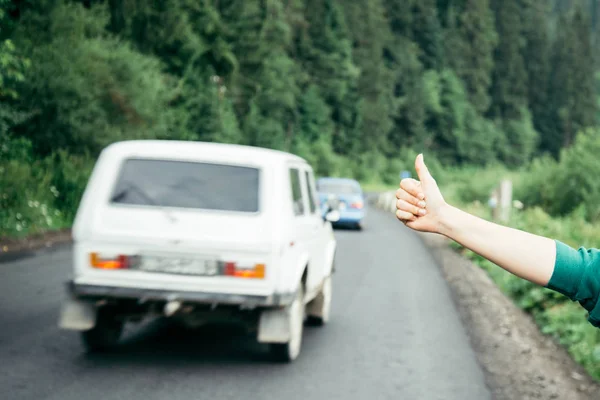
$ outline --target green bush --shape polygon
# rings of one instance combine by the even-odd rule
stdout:
[[[548,155],[545,155],[535,159],[520,175],[518,180],[514,186],[514,197],[520,200],[527,206],[539,206],[549,211],[556,200],[554,196],[556,189],[557,179],[560,172],[557,161]]]
[[[294,147],[293,152],[299,156],[307,160],[313,167],[316,175],[323,176],[343,176],[344,172],[340,170],[341,157],[335,154],[331,145],[326,139],[322,138],[310,144],[307,140],[298,140]]]
[[[56,199],[60,194],[58,190],[52,183],[52,173],[42,162],[34,160],[31,154],[31,143],[25,139],[11,140],[7,135],[0,135],[0,237],[18,237],[68,226],[68,221],[56,205]]]
[[[530,160],[538,145],[539,139],[539,135],[533,126],[532,118],[527,109],[521,109],[521,119],[511,120],[505,120],[501,125],[504,134],[497,136],[496,143],[499,153],[499,158],[507,165],[513,167],[519,166],[524,164]]]
[[[589,221],[597,222],[600,217],[600,175],[600,164],[597,157],[600,152],[600,129],[590,129],[579,134],[574,145],[561,153],[561,160],[559,166],[562,173],[558,177],[554,194],[558,202],[556,211],[564,215],[572,212],[581,204],[585,205],[586,215]]]
[[[511,172],[501,165],[496,165],[484,169],[473,167],[450,168],[441,173],[441,179],[436,178],[439,184],[444,187],[444,196],[449,203],[468,204],[475,202],[486,204],[493,190],[499,183],[502,178],[509,178],[513,176]]]
[[[414,168],[410,165],[410,163],[405,160],[396,158],[388,160],[387,165],[383,171],[381,171],[380,178],[381,182],[387,185],[394,186],[399,185],[400,177],[400,173],[406,170],[411,172]],[[415,176],[414,172],[412,172],[410,176]]]
[[[82,196],[93,168],[94,162],[92,157],[70,155],[65,151],[58,151],[51,157],[45,160],[46,168],[53,172],[51,183],[57,190],[57,195],[54,202],[55,206],[63,212],[65,219],[71,222],[74,218]]]
[[[359,155],[355,161],[351,161],[353,168],[353,176],[360,181],[373,182],[382,182],[382,175],[385,171],[388,164],[387,160],[383,154],[375,152],[367,152]]]
[[[574,145],[562,151],[559,163],[547,156],[534,160],[528,169],[522,173],[517,185],[515,185],[515,195],[521,199],[526,206],[539,206],[554,216],[564,216],[576,212],[582,214],[588,221],[597,222],[600,218],[600,167],[596,156],[600,151],[600,129],[590,129],[578,134]]]

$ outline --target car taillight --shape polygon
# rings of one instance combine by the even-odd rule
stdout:
[[[222,274],[226,276],[237,277],[242,278],[265,279],[265,264],[255,264],[251,266],[241,266],[234,262],[223,262],[222,265]]]
[[[130,264],[129,256],[124,255],[120,255],[113,257],[103,257],[97,253],[90,253],[90,263],[92,267],[99,269],[111,270],[124,269],[128,269]]]
[[[364,206],[363,202],[353,202],[355,203],[351,203],[350,208],[357,209],[362,209]]]

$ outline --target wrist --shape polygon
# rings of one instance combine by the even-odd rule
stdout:
[[[460,210],[450,205],[445,203],[438,211],[438,233],[442,235],[452,239],[456,232],[458,228],[458,224],[460,221]]]

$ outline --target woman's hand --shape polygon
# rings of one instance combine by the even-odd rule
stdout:
[[[396,217],[412,229],[419,231],[426,232],[441,233],[442,228],[441,223],[442,216],[448,207],[439,189],[435,180],[429,172],[423,160],[423,155],[421,154],[416,157],[415,166],[419,180],[411,179],[403,179],[400,183],[400,189],[396,191],[397,203]]]

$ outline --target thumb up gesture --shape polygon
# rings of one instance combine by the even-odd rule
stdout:
[[[441,217],[447,205],[441,193],[435,180],[431,175],[423,159],[423,155],[419,154],[416,159],[415,166],[419,180],[409,178],[401,180],[399,188],[396,193],[397,201],[397,208],[396,215],[399,220],[412,229],[423,232],[441,233]]]

